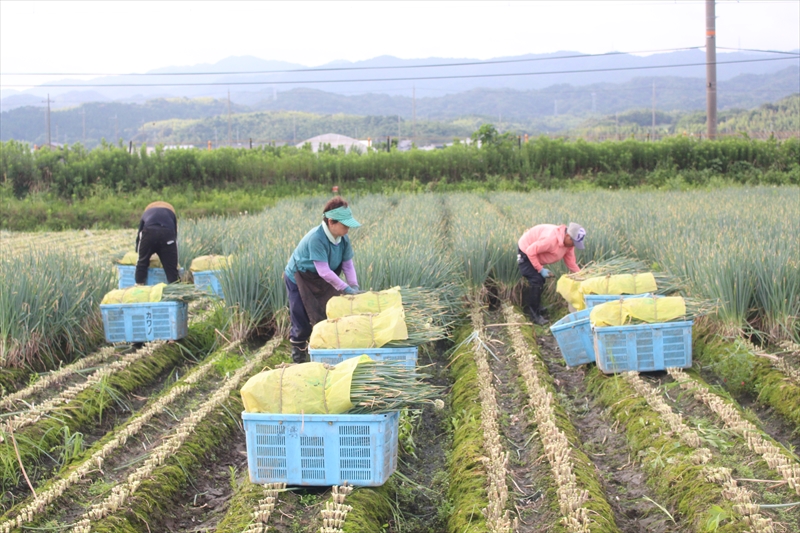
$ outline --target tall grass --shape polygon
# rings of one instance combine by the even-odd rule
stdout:
[[[61,359],[70,359],[76,353],[88,350],[101,339],[102,326],[98,305],[104,294],[113,288],[115,281],[115,271],[106,261],[90,260],[73,252],[40,250],[0,259],[0,279],[2,283],[0,294],[0,366],[18,367],[28,365],[37,368],[53,368]]]

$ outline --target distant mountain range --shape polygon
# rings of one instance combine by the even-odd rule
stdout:
[[[414,89],[418,98],[441,96],[481,89],[531,91],[567,84],[580,87],[607,84],[620,84],[644,77],[672,77],[705,79],[705,53],[700,48],[645,56],[622,54],[582,57],[576,52],[565,51],[549,54],[530,54],[486,60],[451,58],[403,59],[386,56],[356,62],[338,61],[317,67],[315,71],[297,72],[308,67],[287,62],[266,60],[248,56],[228,58],[212,64],[160,68],[148,73],[157,75],[136,77],[108,76],[87,80],[62,80],[20,92],[4,90],[0,93],[0,111],[27,105],[42,105],[41,100],[49,93],[58,107],[110,100],[140,103],[150,99],[166,97],[225,97],[229,89],[234,102],[250,105],[293,89],[304,88],[342,95],[374,94],[411,96]],[[800,59],[779,54],[719,51],[717,73],[720,82],[745,74],[759,75],[772,74],[792,65],[800,66]],[[147,83],[178,84],[187,82],[220,84],[213,86],[106,87],[81,87],[94,84]],[[199,76],[176,75],[187,72],[204,72]],[[453,63],[471,63],[459,66],[434,66]],[[77,87],[57,88],[56,84],[71,84]],[[670,65],[695,65],[663,68]],[[230,74],[233,72],[250,72],[250,74]],[[357,70],[335,70],[344,68]]]
[[[601,83],[581,86],[560,85],[537,90],[519,91],[511,89],[478,89],[437,97],[418,97],[415,103],[410,97],[384,94],[344,95],[303,88],[271,94],[253,93],[245,103],[232,102],[232,138],[243,138],[296,140],[334,131],[352,135],[411,135],[414,130],[413,119],[415,107],[418,134],[437,138],[468,135],[483,122],[491,122],[504,130],[511,129],[532,134],[558,132],[588,127],[615,113],[627,113],[652,108],[654,83],[657,123],[674,124],[681,114],[705,110],[705,90],[703,81],[696,78],[658,77],[636,78],[620,84]],[[72,143],[85,140],[88,147],[98,145],[101,139],[141,142],[171,139],[190,142],[228,139],[228,100],[208,98],[159,98],[140,103],[105,101],[88,103],[51,111],[51,137],[53,141]],[[800,67],[791,66],[773,73],[759,75],[747,74],[719,82],[718,99],[719,109],[750,109],[800,92]],[[16,139],[38,144],[46,143],[45,111],[42,107],[26,106],[2,112],[0,116],[0,140]],[[789,130],[800,129],[789,120]]]

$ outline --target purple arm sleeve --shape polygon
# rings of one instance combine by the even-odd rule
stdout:
[[[329,265],[325,262],[313,261],[318,275],[335,288],[341,291],[349,286],[342,280],[331,270]]]
[[[342,269],[346,279],[348,286],[357,286],[358,284],[356,273],[353,260],[351,258],[350,260],[344,261],[342,265]]]

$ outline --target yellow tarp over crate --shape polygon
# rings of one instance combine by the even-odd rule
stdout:
[[[221,255],[207,255],[196,257],[192,262],[190,268],[191,272],[199,272],[213,270],[220,270],[228,267],[232,259],[232,255],[225,256]]]
[[[130,251],[125,254],[122,259],[118,260],[118,264],[125,265],[135,266],[138,262],[139,254],[135,251]],[[150,259],[149,268],[162,268],[163,266],[157,254],[153,254]]]
[[[319,349],[348,348],[370,348],[381,347],[391,341],[396,340],[404,340],[408,338],[407,328],[402,307],[397,305],[378,314],[356,315],[330,319],[317,323],[313,328],[309,344],[310,348]]]
[[[366,355],[345,360],[333,367],[315,362],[286,366],[260,373],[249,379],[240,390],[246,413],[321,414],[341,414],[351,409],[353,405],[350,401],[350,390],[353,372],[358,364],[373,361]]]
[[[580,288],[583,294],[620,295],[631,294],[651,293],[657,291],[657,286],[654,275],[650,272],[646,273],[634,274],[621,274],[590,278],[581,282]]]
[[[685,300],[681,297],[660,297],[652,298],[651,297],[627,299],[620,301],[613,301],[598,305],[592,308],[590,315],[590,322],[595,327],[628,325],[633,319],[648,323],[657,323],[666,322],[680,318],[686,315]]]
[[[167,286],[163,282],[152,286],[133,286],[123,289],[112,290],[106,294],[100,304],[115,304],[138,303],[153,303],[161,301],[163,289]]]
[[[657,286],[654,275],[650,273],[643,273],[639,274],[625,274],[594,277],[581,281],[575,280],[566,275],[562,275],[557,282],[556,291],[570,304],[578,311],[585,309],[584,295],[589,294],[617,295],[649,293],[657,291]]]
[[[583,298],[583,294],[580,289],[581,282],[569,278],[568,275],[562,275],[557,282],[556,291],[570,304],[578,311],[585,309],[585,303]]]
[[[402,307],[402,298],[399,286],[382,291],[376,292],[371,291],[356,295],[351,295],[337,296],[330,299],[327,304],[326,311],[327,318],[330,319],[353,315],[368,314],[377,314],[394,307]]]

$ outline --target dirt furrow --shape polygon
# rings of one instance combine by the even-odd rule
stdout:
[[[616,431],[606,418],[603,407],[596,403],[586,388],[584,367],[568,368],[561,355],[554,338],[547,328],[537,328],[537,338],[542,356],[554,380],[562,404],[569,412],[572,421],[579,433],[584,449],[595,465],[606,493],[606,498],[612,507],[618,527],[625,533],[644,533],[681,532],[681,526],[673,522],[658,506],[656,498],[646,484],[647,475],[640,467],[636,457],[631,454],[624,436]]]
[[[548,464],[543,458],[544,453],[540,441],[535,435],[536,428],[525,411],[529,409],[525,384],[513,360],[513,347],[504,327],[488,327],[487,332],[488,344],[492,351],[490,366],[495,377],[498,401],[503,413],[501,421],[501,431],[509,451],[508,473],[514,509],[519,520],[517,532],[522,533],[545,531],[558,521],[558,516],[547,496],[554,488],[551,482]],[[500,324],[505,321],[501,312],[491,312],[487,319],[487,324]]]

